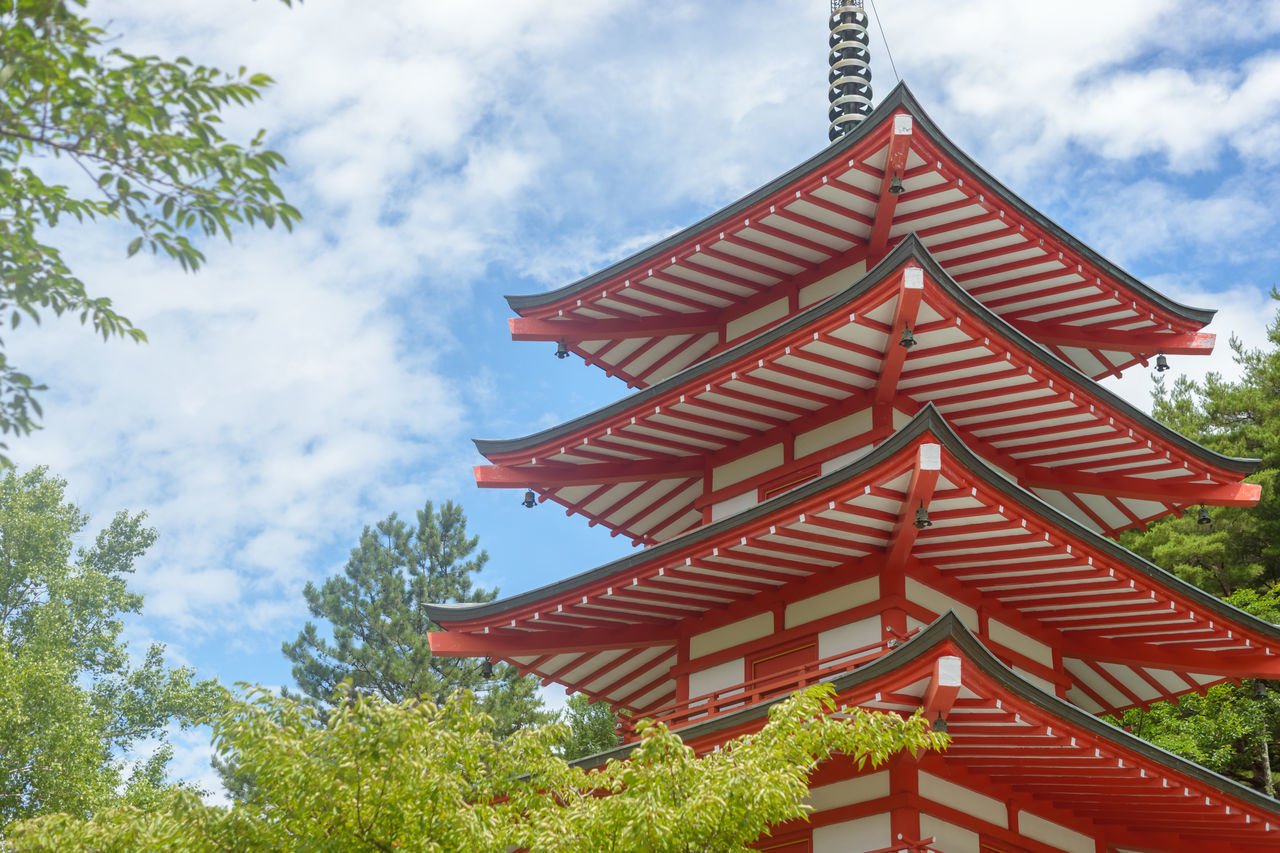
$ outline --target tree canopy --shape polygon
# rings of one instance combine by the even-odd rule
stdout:
[[[259,689],[231,704],[215,724],[215,743],[258,780],[254,798],[223,808],[206,804],[190,792],[173,792],[162,808],[146,812],[128,806],[103,812],[89,821],[56,814],[25,823],[12,836],[15,853],[76,849],[104,853],[157,849],[196,853],[252,849],[287,851],[454,851],[503,853],[513,848],[560,853],[744,853],[769,827],[806,815],[807,777],[817,764],[837,753],[857,765],[882,763],[897,751],[939,748],[946,742],[923,718],[861,712],[835,719],[831,686],[815,686],[774,707],[762,731],[737,738],[708,755],[698,756],[662,725],[641,724],[642,740],[630,754],[592,770],[570,765],[552,747],[565,735],[562,726],[525,729],[501,738],[470,692],[457,692],[442,704],[425,701],[387,702],[375,695],[345,691],[328,715],[308,704]]]
[[[620,721],[618,716],[606,702],[591,702],[587,696],[579,693],[569,697],[564,713],[564,720],[570,731],[562,747],[565,759],[573,760],[604,752],[617,746],[619,740],[617,730]]]
[[[54,811],[83,816],[115,803],[146,801],[164,784],[164,766],[169,754],[163,747],[130,771],[124,753],[146,740],[161,737],[169,722],[186,725],[220,707],[220,691],[212,682],[196,682],[191,670],[166,668],[162,647],[153,644],[136,664],[121,637],[124,616],[140,612],[143,597],[128,590],[127,581],[135,562],[155,540],[155,531],[145,526],[143,516],[120,513],[86,546],[76,550],[74,540],[88,526],[89,518],[64,499],[65,483],[40,468],[22,475],[10,472],[0,478],[0,698],[0,827],[12,820]]]
[[[309,583],[303,591],[311,614],[332,626],[331,640],[314,624],[308,621],[294,642],[284,644],[283,652],[293,663],[293,675],[302,692],[316,702],[328,704],[343,682],[349,681],[355,693],[376,695],[391,703],[424,697],[441,704],[459,687],[481,694],[483,707],[503,733],[550,720],[536,694],[537,678],[523,677],[513,668],[501,663],[488,668],[481,660],[438,657],[431,654],[428,635],[440,628],[425,615],[423,604],[446,602],[482,602],[494,599],[498,592],[473,586],[473,577],[489,559],[474,537],[468,537],[463,509],[448,500],[437,509],[430,501],[417,514],[417,523],[409,525],[394,513],[372,528],[366,527],[341,574],[326,579],[319,587]]]
[[[205,259],[191,238],[221,234],[229,239],[238,223],[293,226],[300,214],[286,202],[273,177],[284,157],[264,146],[262,133],[241,144],[222,133],[221,116],[226,109],[259,100],[271,78],[241,69],[229,74],[187,60],[133,55],[114,43],[116,38],[79,13],[87,0],[15,0],[0,5],[0,330],[53,315],[72,314],[106,338],[120,336],[142,341],[145,334],[114,309],[109,298],[91,295],[53,242],[65,221],[114,220],[126,224],[129,256],[144,250],[175,260],[183,269],[196,270]],[[13,364],[0,339],[0,434],[23,434],[35,428],[41,410],[34,394],[44,388]]]
[[[1216,507],[1209,509],[1210,524],[1199,524],[1196,512],[1155,522],[1145,531],[1128,531],[1121,540],[1126,546],[1186,580],[1269,622],[1280,623],[1280,497],[1275,490],[1280,469],[1280,312],[1268,328],[1269,347],[1249,349],[1234,337],[1229,341],[1240,377],[1231,381],[1214,372],[1198,383],[1181,376],[1170,385],[1156,381],[1152,413],[1161,421],[1217,452],[1261,459],[1259,469],[1247,479],[1263,486],[1258,506],[1246,508]],[[1280,743],[1280,696],[1266,680],[1247,680],[1242,684],[1223,684],[1183,698],[1178,704],[1158,703],[1149,712],[1129,711],[1122,723],[1141,737],[1273,795],[1272,762]]]

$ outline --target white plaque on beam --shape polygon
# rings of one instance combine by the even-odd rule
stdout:
[[[932,471],[941,469],[941,448],[939,444],[935,443],[925,443],[920,445],[919,450],[919,469]]]

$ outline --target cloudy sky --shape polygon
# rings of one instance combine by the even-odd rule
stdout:
[[[290,163],[282,184],[306,220],[293,234],[251,231],[207,248],[209,267],[193,277],[144,256],[125,261],[126,234],[101,228],[62,235],[75,270],[150,335],[150,344],[103,343],[68,320],[8,340],[10,356],[47,384],[45,430],[15,444],[20,465],[45,464],[69,480],[72,498],[104,523],[116,509],[146,510],[162,536],[137,573],[147,612],[130,630],[136,641],[163,640],[173,657],[225,682],[292,683],[279,643],[295,636],[308,616],[299,589],[338,571],[363,525],[446,498],[461,502],[492,559],[482,582],[513,593],[618,557],[629,546],[548,506],[522,510],[517,493],[474,489],[472,437],[514,437],[559,422],[623,395],[625,388],[572,360],[556,361],[551,344],[510,343],[502,294],[538,292],[578,278],[708,214],[820,150],[826,143],[826,0],[720,3],[557,0],[475,4],[436,0],[308,1],[294,9],[266,0],[92,0],[88,11],[129,49],[266,72],[278,81],[264,102],[227,118],[245,136],[261,127]],[[1264,343],[1280,247],[1280,3],[1119,0],[1094,6],[1014,0],[878,0],[895,68],[947,135],[1021,196],[1149,284],[1188,304],[1219,308],[1215,356],[1173,360],[1186,372],[1232,371],[1226,336]],[[182,739],[179,771],[192,779],[205,775],[202,734]],[[897,81],[877,31],[872,62],[879,96]],[[1148,405],[1149,375],[1137,368],[1118,385],[1137,404]]]

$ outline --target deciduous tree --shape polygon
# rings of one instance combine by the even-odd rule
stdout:
[[[700,757],[661,725],[642,725],[642,740],[632,753],[591,771],[568,764],[553,750],[563,727],[526,729],[502,739],[468,693],[457,693],[442,705],[409,700],[394,705],[371,695],[351,694],[326,716],[307,704],[259,690],[232,706],[215,726],[216,742],[257,778],[261,796],[225,809],[205,804],[189,793],[174,793],[165,808],[150,813],[124,807],[87,821],[58,816],[25,823],[14,834],[15,853],[40,853],[73,849],[112,853],[156,849],[194,853],[234,850],[319,851],[461,851],[485,853],[521,848],[537,853],[744,853],[769,827],[805,815],[808,775],[818,763],[840,752],[850,762],[879,764],[898,751],[939,747],[946,741],[921,718],[869,713],[834,719],[831,686],[816,686],[775,707],[765,728]]]
[[[133,662],[121,637],[124,616],[140,612],[142,597],[128,590],[127,580],[135,562],[154,541],[155,531],[145,526],[143,516],[120,513],[86,546],[77,550],[73,544],[90,520],[64,497],[65,483],[40,469],[21,475],[9,471],[0,480],[0,826],[14,819],[57,811],[83,816],[121,800],[147,801],[163,786],[167,750],[161,749],[129,774],[124,753],[144,740],[159,737],[170,722],[186,725],[220,707],[221,695],[214,682],[196,682],[190,670],[166,668],[161,646],[151,645],[140,662]]]
[[[620,719],[606,702],[592,702],[585,694],[575,694],[567,700],[564,719],[569,728],[569,734],[563,746],[565,759],[574,760],[609,750],[618,745],[617,727]]]
[[[83,281],[74,274],[54,240],[65,221],[115,220],[128,225],[128,255],[144,250],[174,259],[184,269],[195,270],[205,259],[191,239],[200,234],[230,236],[238,223],[292,226],[300,214],[285,201],[273,178],[284,158],[263,145],[262,133],[242,144],[224,136],[220,120],[225,109],[257,100],[272,80],[241,69],[230,74],[180,58],[173,60],[131,54],[80,12],[87,0],[14,0],[0,4],[0,329],[53,314],[71,314],[103,336],[144,340],[144,334],[114,309],[109,298],[90,295]],[[23,434],[36,427],[40,409],[34,394],[43,388],[13,364],[0,341],[0,434]]]

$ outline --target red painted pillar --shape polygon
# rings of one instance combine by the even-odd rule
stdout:
[[[912,756],[906,753],[898,753],[890,759],[889,766],[891,798],[897,803],[890,813],[892,844],[921,840],[920,817],[916,804],[918,796],[918,764]]]

